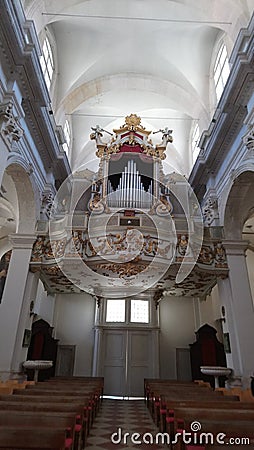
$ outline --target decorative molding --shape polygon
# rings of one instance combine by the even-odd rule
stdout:
[[[118,263],[100,263],[95,265],[94,268],[98,270],[100,273],[104,271],[115,274],[120,278],[128,278],[137,275],[145,270],[147,266],[146,264],[140,264],[137,262],[129,262],[124,264]]]
[[[32,249],[34,244],[36,240],[36,235],[20,234],[11,234],[10,236],[9,234],[9,239],[12,246],[12,249]]]
[[[248,241],[238,240],[240,241],[232,240],[223,240],[223,247],[225,248],[227,257],[228,256],[246,256],[245,253],[248,248],[249,243]]]
[[[100,308],[102,304],[102,301],[103,297],[101,296],[97,296],[95,295],[93,296],[95,301],[96,301],[97,307]]]
[[[97,157],[102,158],[106,155],[111,155],[120,152],[122,146],[127,146],[131,149],[128,151],[133,151],[141,153],[149,157],[157,158],[160,160],[166,159],[165,151],[168,143],[173,143],[172,131],[167,128],[158,130],[152,134],[162,133],[162,139],[159,144],[153,145],[152,141],[148,138],[151,133],[151,131],[146,130],[141,124],[141,118],[135,114],[125,117],[125,124],[118,129],[114,129],[114,135],[106,130],[103,129],[98,125],[92,128],[92,132],[90,136],[90,140],[95,140],[97,148],[97,152],[96,153]],[[106,133],[112,136],[110,142],[103,141],[103,133]]]
[[[159,304],[161,300],[164,295],[162,294],[164,294],[164,290],[162,289],[158,289],[154,294],[153,298],[156,310],[158,309]]]
[[[204,225],[209,226],[211,225],[214,220],[219,218],[218,207],[218,201],[217,197],[213,196],[211,196],[207,198],[203,207],[202,210],[204,221]]]
[[[251,126],[250,124],[247,134],[244,135],[242,139],[243,142],[246,146],[248,150],[253,151],[254,149],[254,124],[252,124]]]
[[[14,116],[13,111],[13,103],[10,99],[8,102],[0,104],[0,133],[4,139],[7,143],[10,148],[13,142],[13,141],[18,142],[23,135],[24,131],[20,125],[18,118]]]
[[[40,211],[41,219],[49,218],[52,211],[54,212],[53,209],[55,195],[53,194],[52,190],[47,189],[43,191],[41,195],[41,209]]]

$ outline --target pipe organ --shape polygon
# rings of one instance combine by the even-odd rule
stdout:
[[[88,292],[99,297],[120,298],[137,295],[147,290],[151,290],[151,296],[157,289],[160,293],[164,290],[173,295],[204,296],[214,285],[218,276],[225,276],[228,270],[225,252],[221,242],[207,232],[206,241],[202,248],[203,237],[202,218],[198,202],[185,177],[174,172],[164,175],[162,164],[168,142],[172,142],[171,131],[167,128],[158,131],[162,133],[162,141],[155,146],[149,136],[151,132],[142,127],[140,118],[133,114],[125,118],[125,124],[111,134],[109,143],[103,140],[103,131],[98,125],[92,129],[91,139],[95,139],[97,150],[96,154],[100,160],[98,172],[93,174],[83,171],[78,172],[59,189],[50,221],[44,224],[34,245],[32,255],[32,271],[41,270],[43,282],[54,292],[56,288],[61,292]]]
[[[104,130],[97,126],[92,128],[93,132],[90,137],[96,141],[97,149],[96,155],[101,159],[99,173],[97,181],[97,187],[92,188],[92,194],[88,209],[97,213],[102,213],[106,208],[129,209],[139,209],[152,210],[159,202],[163,202],[166,214],[172,209],[169,200],[170,189],[166,187],[160,181],[160,174],[163,173],[161,160],[165,158],[165,151],[168,142],[172,142],[171,129],[159,130],[162,134],[162,140],[160,144],[154,145],[148,137],[151,133],[144,128],[140,123],[141,119],[134,114],[125,118],[125,124],[117,130],[114,130],[114,134],[109,143],[102,142]]]
[[[120,179],[118,186],[114,189],[111,183],[110,177],[109,176],[107,189],[108,203],[107,201],[109,207],[126,208],[136,208],[140,209],[143,208],[147,209],[151,208],[152,204],[153,186],[153,180],[150,180],[150,184],[146,190],[142,181],[142,177],[137,169],[136,162],[132,159],[128,160],[127,164],[121,174]]]

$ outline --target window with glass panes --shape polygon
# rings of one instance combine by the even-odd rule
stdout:
[[[71,135],[70,126],[68,120],[66,120],[63,129],[66,142],[63,145],[63,147],[67,155],[69,156],[70,145]]]
[[[106,311],[106,322],[125,322],[125,300],[107,300]]]
[[[194,164],[198,156],[200,150],[198,146],[198,144],[200,136],[200,131],[198,123],[196,123],[196,124],[193,131],[192,136],[192,144],[191,142],[192,150],[192,158]]]
[[[230,71],[230,67],[229,65],[227,52],[225,44],[223,44],[220,48],[217,57],[214,68],[214,78],[215,86],[217,101],[219,101],[227,81]]]
[[[48,90],[49,90],[51,85],[53,74],[54,68],[54,64],[52,51],[48,38],[46,37],[43,42],[42,49],[42,54],[40,58],[40,62],[42,69],[43,74],[45,79]]]
[[[107,300],[106,307],[106,322],[134,323],[141,323],[139,324],[149,323],[150,319],[149,314],[149,300],[130,299],[132,300],[115,300]]]
[[[149,304],[147,300],[140,300],[134,299],[132,300],[131,301],[130,322],[143,323],[149,323]]]

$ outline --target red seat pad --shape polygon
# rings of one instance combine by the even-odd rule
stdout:
[[[73,443],[73,439],[71,438],[66,438],[65,441],[65,449],[67,450],[71,449]]]

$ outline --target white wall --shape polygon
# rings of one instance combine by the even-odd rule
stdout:
[[[49,324],[53,326],[54,313],[55,303],[55,295],[51,295],[47,293],[47,292],[44,288],[43,284],[40,279],[38,286],[37,293],[35,301],[34,312],[37,316],[35,316],[35,320],[42,319],[49,323]]]
[[[61,294],[57,295],[56,299],[54,319],[55,336],[59,341],[59,345],[75,345],[76,349],[74,371],[74,375],[83,376],[90,376],[92,372],[92,366],[94,339],[94,328],[95,301],[89,294],[84,293],[80,294]]]
[[[195,341],[195,315],[193,305],[193,301],[191,298],[169,297],[164,297],[159,306],[160,310],[160,323],[161,327],[160,338],[160,374],[161,378],[169,378],[176,379],[176,348],[189,348],[189,345]]]
[[[221,322],[217,320],[222,317],[221,308],[221,303],[219,297],[217,285],[213,289],[210,295],[207,296],[205,301],[200,301],[199,307],[200,313],[200,327],[206,323],[213,327],[217,329],[217,338],[221,343],[223,338],[222,335],[222,329]]]

